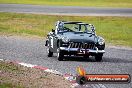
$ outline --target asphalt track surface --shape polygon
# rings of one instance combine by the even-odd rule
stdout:
[[[37,5],[33,5],[17,4],[0,4],[0,12],[8,12],[23,13],[30,13],[41,14],[56,15],[69,15],[84,16],[123,16],[132,17],[132,8],[111,8],[105,7],[107,8],[101,7],[103,8],[99,7],[98,8],[96,7],[81,7],[65,6],[49,6]]]
[[[66,57],[65,61],[58,61],[55,53],[54,56],[50,58],[47,57],[46,51],[46,47],[44,46],[45,42],[45,39],[39,38],[32,38],[13,36],[0,36],[0,59],[14,60],[17,61],[34,64],[34,65],[38,65],[42,66],[47,67],[50,69],[56,70],[64,74],[67,73],[73,74],[73,75],[77,74],[76,70],[77,66],[83,66],[87,73],[90,74],[128,74],[132,75],[132,48],[126,48],[110,47],[106,47],[105,52],[106,50],[106,52],[103,57],[103,61],[101,62],[96,62],[93,57],[90,57],[90,59],[77,58],[70,57]],[[88,88],[132,88],[132,82],[128,84],[87,84],[87,87]],[[79,87],[82,88],[86,88],[86,87]]]

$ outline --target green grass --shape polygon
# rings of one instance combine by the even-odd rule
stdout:
[[[72,6],[92,6],[96,7],[94,6],[99,7],[132,7],[132,0],[0,0],[0,3],[9,3],[24,4],[34,4],[49,5],[57,5]]]
[[[101,36],[104,37],[107,43],[111,43],[117,45],[119,45],[132,46],[132,18],[130,17],[100,17],[82,16],[84,17],[78,16],[55,16],[49,15],[27,14],[9,13],[0,13],[0,34],[7,34],[24,35],[33,35],[42,37],[46,36],[47,33],[53,28],[55,28],[55,22],[59,20],[72,21],[80,21],[88,23],[94,24],[96,28],[96,33]]]
[[[0,83],[0,88],[24,88],[22,87],[13,85],[10,83],[2,83],[1,85]]]
[[[0,67],[1,71],[4,70],[4,71],[13,72],[19,72],[19,70],[17,66],[12,63],[7,63],[9,64],[1,62],[0,63]]]
[[[0,88],[13,88],[13,85],[8,83],[2,83],[4,84],[0,84]]]

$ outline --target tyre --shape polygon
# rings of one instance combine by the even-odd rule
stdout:
[[[98,62],[102,61],[102,58],[103,54],[98,54],[95,56],[95,60]]]
[[[46,56],[51,57],[53,56],[53,51],[52,53],[48,47],[47,51],[48,55]]]
[[[83,76],[80,76],[76,77],[76,82],[81,85],[85,84],[87,81],[87,79]]]
[[[58,47],[57,52],[57,57],[59,61],[63,61],[64,56],[63,51],[61,51]]]

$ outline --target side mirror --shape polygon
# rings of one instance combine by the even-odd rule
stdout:
[[[55,32],[54,28],[53,30],[52,28],[52,32]]]

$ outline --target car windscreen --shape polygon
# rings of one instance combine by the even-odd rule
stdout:
[[[82,32],[82,33],[86,32],[90,32],[88,29],[88,25],[86,24],[65,24],[64,23],[63,28],[64,33],[65,31],[76,32]]]

